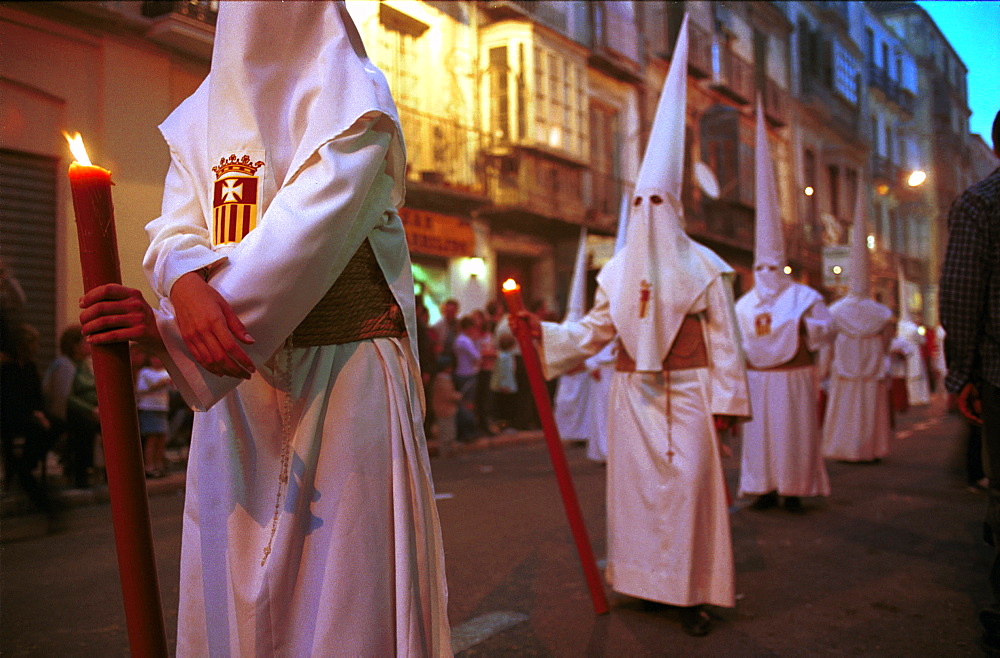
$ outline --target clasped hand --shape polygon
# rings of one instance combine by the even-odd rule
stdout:
[[[237,341],[251,345],[254,341],[227,301],[198,274],[191,272],[180,277],[174,285],[170,293],[180,334],[194,359],[209,372],[216,375],[249,379],[255,369],[252,361]],[[109,284],[97,287],[86,293],[79,303],[82,309],[80,317],[83,333],[91,344],[99,345],[132,340],[151,353],[165,358],[166,350],[158,330],[153,312],[140,291],[117,284]]]

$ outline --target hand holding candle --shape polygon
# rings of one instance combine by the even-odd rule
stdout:
[[[539,357],[532,339],[533,328],[537,338],[541,335],[537,319],[525,311],[519,285],[512,279],[507,279],[502,287],[509,314],[509,322],[518,342],[553,466],[568,519],[590,592],[595,614],[608,613],[609,607],[593,554],[554,417],[543,374]]]

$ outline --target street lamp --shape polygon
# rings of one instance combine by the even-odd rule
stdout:
[[[911,187],[916,187],[920,185],[927,180],[927,175],[924,171],[920,170],[914,170],[909,176],[907,180],[907,184]]]

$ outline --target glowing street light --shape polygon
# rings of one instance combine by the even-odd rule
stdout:
[[[815,192],[814,188],[811,186],[806,186],[804,189],[804,194],[807,196],[813,196]]]
[[[927,175],[924,171],[920,170],[914,170],[910,175],[907,180],[907,184],[911,187],[916,187],[922,184],[927,179]]]

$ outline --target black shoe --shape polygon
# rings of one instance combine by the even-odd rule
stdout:
[[[697,606],[685,607],[680,609],[680,617],[683,629],[686,634],[695,637],[702,637],[708,635],[712,628],[712,620],[709,614],[704,610],[703,606]]]
[[[786,511],[797,514],[805,513],[805,510],[801,502],[801,498],[797,496],[787,496],[784,500],[784,506]]]
[[[778,506],[778,496],[777,492],[773,491],[772,492],[758,496],[757,498],[749,507],[754,510],[767,510]]]

